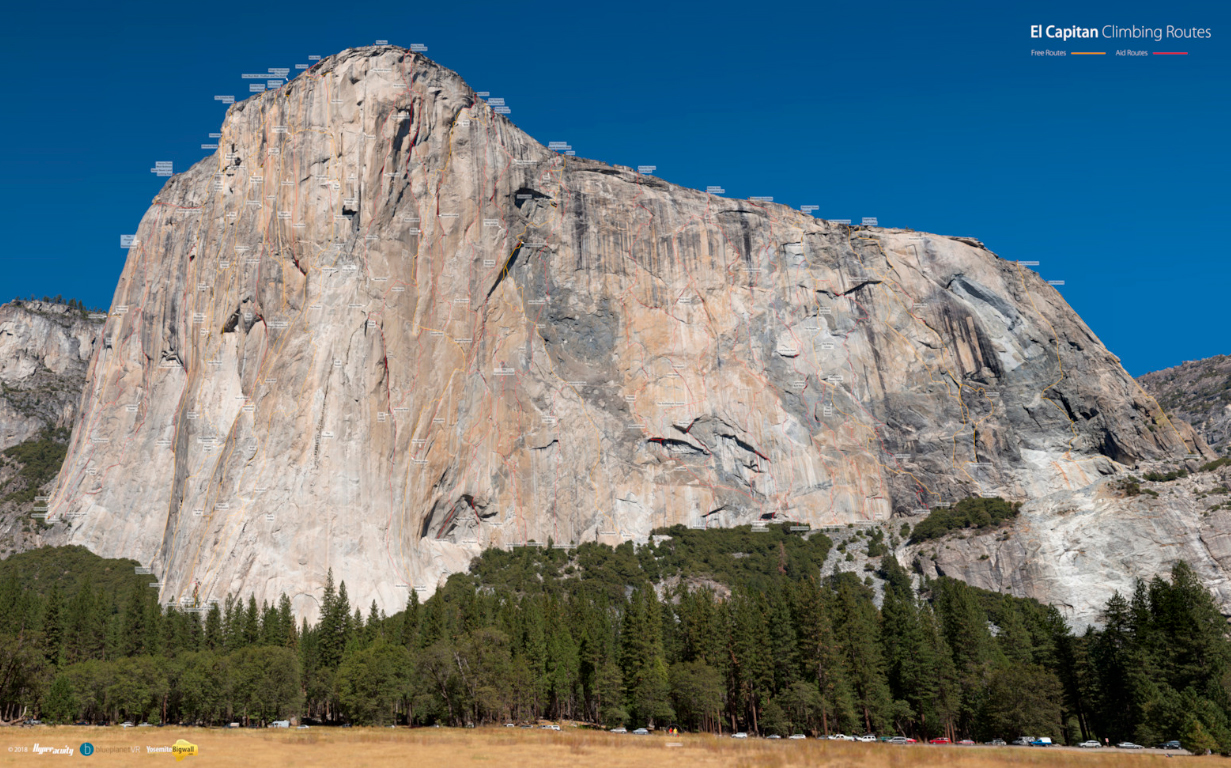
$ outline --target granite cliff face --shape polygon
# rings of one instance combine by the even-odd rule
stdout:
[[[309,616],[329,567],[357,602],[397,610],[415,585],[429,590],[486,546],[645,539],[653,526],[729,525],[774,517],[818,525],[919,516],[930,506],[978,493],[1025,499],[1080,492],[1133,464],[1209,453],[1187,424],[1169,420],[1057,293],[1029,269],[999,258],[973,239],[830,223],[772,203],[723,199],[614,166],[550,152],[480,100],[456,74],[401,48],[352,49],[325,60],[287,85],[230,108],[217,154],[167,182],[140,224],[89,379],[51,512],[72,524],[72,539],[103,555],[135,557],[161,575],[163,600],[193,602],[239,591],[270,599],[285,590]]]
[[[0,452],[40,438],[62,442],[75,420],[88,366],[102,324],[80,309],[57,303],[30,300],[0,304]],[[0,558],[43,544],[63,541],[64,525],[49,527],[30,518],[35,506],[33,495],[42,492],[37,488],[28,488],[29,480],[23,473],[24,463],[8,456],[0,457]]]

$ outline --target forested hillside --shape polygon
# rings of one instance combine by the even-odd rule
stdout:
[[[51,721],[263,722],[288,716],[327,723],[445,725],[523,722],[544,718],[715,731],[906,734],[984,739],[1042,734],[1069,743],[1092,737],[1152,743],[1180,737],[1190,749],[1230,750],[1231,640],[1211,598],[1186,565],[1107,602],[1104,629],[1074,636],[1054,607],[975,589],[949,578],[923,582],[919,590],[877,536],[854,536],[843,548],[870,547],[880,556],[878,572],[857,574],[821,568],[832,542],[772,525],[768,530],[663,530],[657,544],[490,550],[421,605],[412,592],[406,610],[392,616],[350,605],[344,584],[328,583],[318,625],[295,624],[288,600],[264,606],[227,600],[200,613],[159,607],[145,584],[97,579],[114,561],[83,563],[81,550],[44,550],[12,557],[0,580],[0,709],[8,719],[36,715]],[[69,556],[80,579],[67,578],[50,561]],[[877,608],[869,581],[883,588],[883,606]]]

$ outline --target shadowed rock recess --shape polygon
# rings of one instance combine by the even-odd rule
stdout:
[[[930,506],[982,493],[1031,502],[1084,489],[1135,464],[1209,453],[1187,424],[1170,421],[1054,290],[1030,270],[999,258],[973,239],[833,224],[781,206],[711,196],[619,167],[550,152],[484,103],[457,75],[418,54],[389,46],[348,50],[321,62],[285,86],[231,107],[215,154],[167,182],[139,226],[83,396],[81,414],[51,507],[73,524],[71,539],[107,557],[135,557],[161,577],[163,601],[194,602],[242,592],[270,599],[285,590],[309,617],[330,566],[357,604],[399,609],[414,586],[430,590],[487,546],[645,540],[652,528],[672,524],[729,526],[769,518],[817,525],[916,519]]]

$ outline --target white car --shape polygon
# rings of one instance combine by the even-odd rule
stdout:
[[[733,733],[731,737],[735,739],[747,739],[749,735],[745,732],[737,732]]]
[[[617,734],[627,734],[628,732],[625,727],[618,727],[611,730],[610,733]]]
[[[839,741],[844,740],[847,738],[845,735],[838,733],[840,734],[832,734],[827,737],[828,740],[837,740]]]
[[[1102,744],[1095,740],[1088,740],[1077,745],[1082,748],[1101,748]]]
[[[857,741],[865,743],[874,743],[877,741],[876,736],[871,734],[867,734],[856,739]]]
[[[789,736],[788,738],[791,740],[803,740],[807,738],[804,734],[797,733]]]
[[[1126,742],[1121,742],[1116,745],[1117,748],[1133,750],[1139,750],[1144,748],[1142,746],[1134,743],[1125,741]]]
[[[127,728],[134,727],[134,724],[130,721],[126,721],[121,724],[122,729],[123,728]]]
[[[649,731],[644,728],[638,728],[633,731],[633,735],[649,735]],[[558,731],[558,726],[557,729]]]

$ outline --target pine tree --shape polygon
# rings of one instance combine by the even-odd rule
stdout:
[[[70,664],[91,660],[99,660],[103,658],[104,650],[105,623],[102,615],[98,593],[87,584],[81,586],[69,605],[67,613],[65,660]]]
[[[317,652],[320,665],[327,670],[334,670],[341,661],[350,637],[350,629],[352,621],[349,602],[344,581],[334,593],[332,570],[327,573],[325,592],[320,620],[317,626]]]
[[[229,653],[245,648],[244,615],[243,604],[233,596],[229,594],[224,598],[222,611],[223,625],[224,647]]]
[[[261,609],[260,628],[260,644],[269,647],[282,645],[284,634],[282,630],[281,618],[276,607],[263,600]]]
[[[673,717],[667,668],[662,649],[660,607],[652,587],[644,587],[635,590],[626,609],[621,634],[621,663],[623,680],[634,721],[651,725],[668,721]]]
[[[728,603],[730,633],[729,652],[731,663],[729,671],[736,713],[746,721],[750,731],[759,732],[761,711],[773,690],[774,664],[771,654],[771,639],[765,618],[767,606],[763,593],[749,594],[741,590],[733,593]]]
[[[801,645],[799,656],[804,678],[814,680],[819,693],[820,729],[826,735],[845,728],[844,724],[853,719],[853,703],[840,648],[830,617],[830,593],[822,589],[818,583],[810,579],[800,582],[796,590],[795,611],[800,629],[798,635]]]
[[[894,716],[899,725],[899,731],[927,736],[940,733],[934,703],[938,681],[937,658],[933,643],[929,641],[920,611],[908,579],[902,581],[891,577],[886,583],[881,613],[881,638],[886,666],[887,681],[894,701]],[[882,560],[882,568],[901,570],[890,554]]]
[[[976,600],[973,589],[963,582],[950,579],[940,579],[932,583],[936,610],[944,637],[952,654],[953,665],[959,676],[962,695],[957,727],[967,733],[972,732],[975,719],[982,704],[983,681],[990,672],[994,648],[985,613]],[[955,732],[948,735],[954,739]]]
[[[373,643],[382,632],[380,613],[375,599],[373,599],[369,609],[369,613],[365,627],[366,642],[369,644]]]
[[[261,640],[260,623],[260,613],[254,597],[256,596],[250,595],[246,610],[243,616],[243,643],[244,647],[251,647],[259,645]]]
[[[225,646],[225,639],[224,624],[221,610],[217,602],[210,604],[206,614],[204,633],[204,646],[210,650],[222,650]]]
[[[560,606],[554,604],[550,607],[551,619],[548,625],[547,650],[547,666],[548,694],[556,717],[574,718],[575,692],[579,676],[579,665],[578,648],[568,628],[566,617],[561,614]]]
[[[53,666],[60,666],[62,662],[64,638],[63,625],[63,608],[61,595],[58,583],[53,585],[48,597],[44,615],[43,624],[45,655],[48,663]]]
[[[129,597],[123,613],[119,652],[125,656],[132,657],[146,652],[147,647],[146,643],[149,630],[147,621],[148,617],[145,594],[150,591],[148,587],[135,583],[130,590]]]
[[[848,664],[851,688],[855,704],[861,715],[861,725],[867,734],[883,730],[886,716],[890,712],[891,700],[884,674],[884,664],[880,649],[879,630],[875,609],[869,596],[864,593],[866,588],[845,576],[838,578],[835,629]]]
[[[277,643],[287,648],[293,648],[297,645],[298,637],[290,598],[284,593],[280,595],[278,606],[279,636]]]
[[[418,640],[419,636],[420,606],[416,590],[410,589],[406,607],[402,613],[400,633],[400,643],[409,649],[416,649],[420,646]]]

